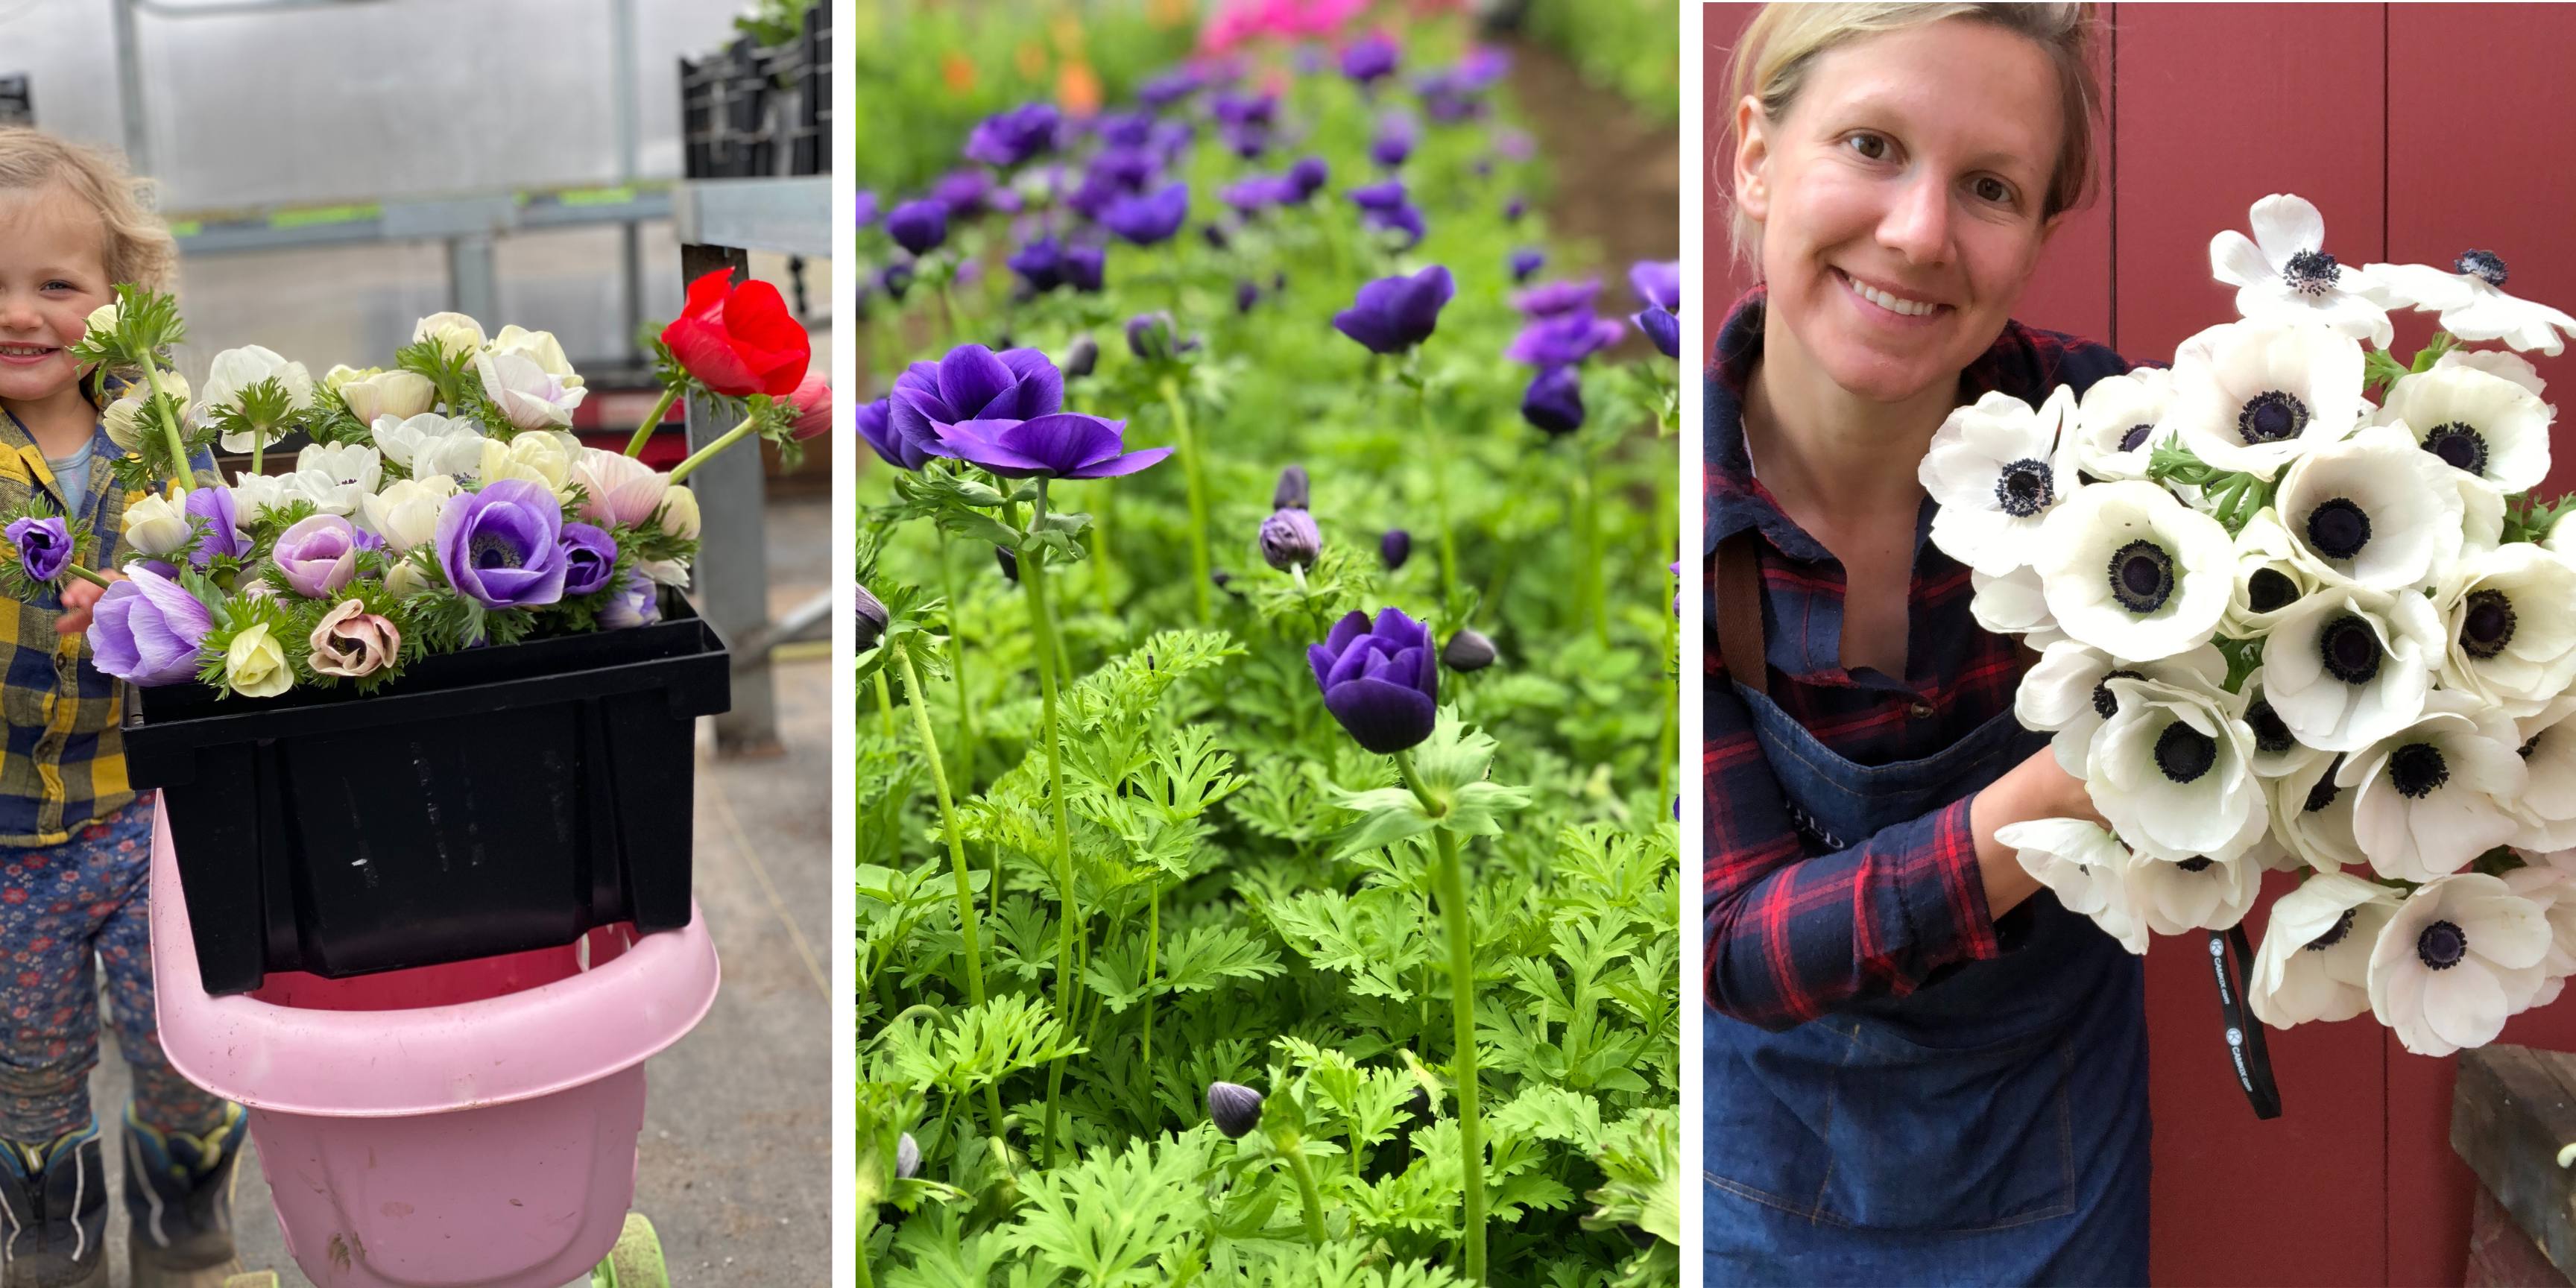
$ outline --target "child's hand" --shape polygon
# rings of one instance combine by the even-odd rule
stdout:
[[[53,626],[57,635],[69,635],[84,632],[91,623],[93,607],[104,593],[104,588],[83,579],[72,578],[59,595],[65,611]],[[102,570],[100,575],[112,581],[126,580],[117,572]]]

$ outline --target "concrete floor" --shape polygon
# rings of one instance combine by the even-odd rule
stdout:
[[[653,1219],[677,1284],[826,1285],[830,1278],[830,1068],[827,947],[830,942],[830,663],[816,658],[774,666],[783,757],[722,763],[702,754],[696,795],[696,898],[719,950],[724,981],[711,1011],[690,1035],[648,1064],[649,1093],[634,1208]],[[777,613],[829,585],[829,500],[773,501],[767,512],[772,612]],[[264,1176],[246,1166],[237,1191],[237,1241],[246,1267],[277,1270],[284,1284],[309,1284],[283,1249]],[[92,1085],[103,1118],[120,1111],[128,1091],[123,1062],[109,1053]],[[124,1284],[124,1220],[111,1219],[111,1260]],[[121,1173],[121,1150],[108,1150],[110,1171]]]

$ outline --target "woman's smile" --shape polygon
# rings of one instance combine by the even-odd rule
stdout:
[[[1906,329],[1920,329],[1943,321],[1956,312],[1954,306],[1927,300],[1857,278],[1841,268],[1830,268],[1862,317],[1878,325]]]

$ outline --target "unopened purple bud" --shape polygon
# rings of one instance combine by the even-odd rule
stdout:
[[[1274,489],[1273,510],[1298,509],[1309,509],[1310,477],[1303,465],[1292,464],[1281,471]]]
[[[1403,529],[1390,529],[1381,536],[1380,551],[1383,563],[1388,572],[1399,570],[1409,559],[1411,544],[1409,532]]]
[[[1099,345],[1088,333],[1076,337],[1070,346],[1060,369],[1065,379],[1070,380],[1088,377],[1095,371],[1099,355]]]
[[[863,584],[856,587],[857,648],[862,651],[873,648],[882,637],[889,623],[889,615],[886,606]]]
[[[1007,547],[995,546],[995,553],[998,565],[1006,578],[1015,583],[1019,580],[1017,561],[1014,552]]]
[[[1287,571],[1294,567],[1311,567],[1320,553],[1320,531],[1315,521],[1307,509],[1279,509],[1263,522],[1259,530],[1259,541],[1264,559],[1276,570]]]
[[[1507,222],[1517,223],[1525,216],[1527,207],[1524,198],[1515,195],[1507,201],[1504,212]]]
[[[1236,285],[1235,302],[1239,314],[1248,314],[1259,301],[1261,293],[1257,284],[1248,279],[1240,279]]]
[[[1210,1083],[1205,1094],[1211,1120],[1221,1133],[1231,1139],[1239,1139],[1259,1126],[1264,1098],[1250,1087],[1230,1082],[1216,1081]]]
[[[1497,652],[1491,640],[1480,632],[1462,627],[1456,632],[1442,649],[1441,660],[1449,669],[1462,673],[1470,673],[1484,669],[1496,660]]]

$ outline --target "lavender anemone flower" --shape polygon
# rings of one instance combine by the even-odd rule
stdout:
[[[6,538],[17,549],[22,567],[30,578],[39,582],[52,582],[59,578],[70,561],[72,547],[66,519],[55,517],[26,517],[10,522],[5,529]]]
[[[1312,567],[1319,555],[1321,540],[1320,531],[1310,512],[1302,508],[1285,508],[1276,511],[1259,526],[1258,539],[1265,562],[1279,572],[1298,566]]]
[[[1044,102],[1032,102],[987,118],[974,127],[963,150],[966,158],[996,167],[1012,167],[1053,149],[1062,118],[1056,107]]]
[[[1373,32],[1352,43],[1342,54],[1341,67],[1345,77],[1368,87],[1396,71],[1399,60],[1399,51],[1393,41],[1381,33]]]
[[[1547,282],[1515,294],[1512,301],[1516,309],[1531,319],[1546,319],[1573,313],[1591,314],[1600,288],[1598,279],[1589,278],[1577,280],[1560,280]]]
[[[210,610],[196,596],[172,580],[137,564],[128,566],[125,580],[112,583],[97,601],[87,635],[96,668],[103,673],[141,686],[159,686],[189,681],[196,675],[199,648],[212,626]]]
[[[1103,290],[1105,275],[1105,249],[1099,246],[1085,245],[1074,245],[1066,248],[1063,254],[1063,274],[1066,284],[1078,293],[1098,293]]]
[[[1528,423],[1552,435],[1565,435],[1579,430],[1585,422],[1585,409],[1582,401],[1580,377],[1574,366],[1543,369],[1532,381],[1525,392],[1521,410]]]
[[[561,503],[544,484],[524,479],[505,479],[486,484],[480,491],[453,495],[443,504],[434,535],[434,547],[441,569],[455,589],[488,609],[534,607],[560,601],[568,568],[560,544],[562,522]]]
[[[1510,252],[1508,264],[1515,283],[1524,283],[1545,264],[1545,255],[1542,250],[1532,247],[1521,247]]]
[[[860,437],[887,463],[901,469],[918,471],[930,458],[930,453],[918,443],[895,432],[890,414],[890,400],[882,398],[859,406],[854,414]]]
[[[1411,276],[1396,276],[1372,281],[1360,287],[1353,307],[1335,314],[1334,328],[1376,353],[1389,354],[1407,351],[1434,334],[1440,311],[1455,294],[1454,278],[1444,265],[1434,265]]]
[[[865,227],[875,222],[880,213],[880,204],[878,196],[873,190],[859,189],[855,194],[855,224],[859,227]]]
[[[944,201],[934,198],[924,198],[896,205],[885,217],[885,228],[890,237],[911,254],[919,256],[937,248],[946,241],[949,210]],[[889,281],[889,292],[901,297]]]
[[[1270,206],[1285,204],[1298,199],[1298,190],[1294,181],[1286,176],[1257,175],[1227,186],[1221,194],[1223,200],[1240,214],[1249,217]]]
[[[1172,184],[1149,196],[1123,196],[1111,202],[1101,214],[1100,224],[1122,239],[1139,246],[1150,246],[1168,239],[1178,230],[1187,217],[1189,202],[1189,186],[1185,182]]]
[[[1427,628],[1393,607],[1382,609],[1373,624],[1363,613],[1352,611],[1333,626],[1324,643],[1309,647],[1308,659],[1329,711],[1365,750],[1387,755],[1414,747],[1430,736],[1437,720],[1437,658]]]
[[[1681,289],[1680,265],[1677,261],[1639,261],[1630,268],[1629,280],[1640,301],[1648,306],[1676,313],[1680,306]]]
[[[1053,237],[1041,237],[1026,244],[1007,258],[1006,263],[1027,285],[1032,294],[1043,294],[1064,284],[1063,249]]]
[[[1167,447],[1125,452],[1123,438],[1125,423],[1077,413],[1055,413],[1023,421],[970,420],[941,426],[940,454],[964,460],[1003,477],[1035,477],[1077,479],[1111,478],[1134,473],[1161,461],[1174,450]]]
[[[332,598],[355,578],[358,546],[355,527],[344,517],[319,513],[296,522],[277,537],[270,556],[290,587],[307,599]]]
[[[1505,351],[1505,358],[1542,367],[1569,366],[1618,341],[1624,332],[1615,320],[1578,311],[1541,319],[1526,326]]]
[[[1408,561],[1411,549],[1411,539],[1408,531],[1400,528],[1388,530],[1381,535],[1380,552],[1383,565],[1390,572],[1397,571]]]
[[[600,612],[599,621],[602,626],[612,629],[622,629],[653,624],[661,619],[658,591],[655,585],[639,567],[630,567],[628,575],[619,585]]]
[[[618,557],[618,547],[608,531],[588,523],[574,521],[563,524],[560,537],[566,568],[563,590],[567,596],[589,595],[608,585]]]
[[[1631,319],[1650,340],[1661,354],[1668,358],[1678,358],[1680,339],[1679,319],[1675,313],[1659,308],[1652,307],[1631,315]]]
[[[965,421],[1014,422],[1056,413],[1063,407],[1063,377],[1046,355],[1036,349],[1013,349],[997,354],[981,345],[967,344],[953,349],[938,362],[917,362],[896,378],[888,400],[889,432],[925,455],[954,456],[953,452],[939,450],[939,426]]]
[[[254,543],[240,529],[234,495],[230,488],[206,487],[189,490],[182,511],[191,518],[205,520],[205,527],[189,553],[190,562],[201,569],[218,556],[245,559],[254,551]]]
[[[1307,155],[1291,164],[1286,175],[1294,190],[1294,200],[1301,203],[1310,199],[1329,183],[1330,173],[1329,165],[1321,156]]]

